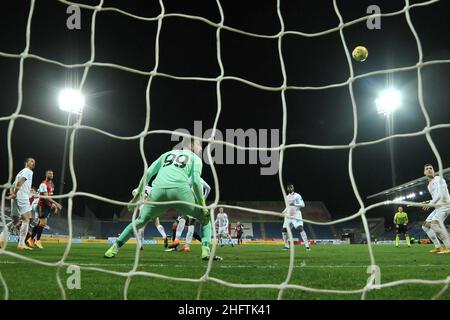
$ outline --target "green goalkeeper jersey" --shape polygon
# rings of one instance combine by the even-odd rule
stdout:
[[[157,188],[171,188],[183,186],[189,186],[189,180],[196,171],[201,177],[202,169],[202,161],[196,154],[189,150],[172,150],[161,155],[157,161],[159,164],[159,170],[155,179],[152,184],[152,187]]]
[[[141,181],[138,191],[139,195],[154,175],[158,174],[152,184],[152,187],[161,189],[172,188],[181,188],[185,187],[189,188],[189,179],[192,178],[192,184],[197,201],[201,202],[203,199],[202,186],[200,178],[202,171],[202,159],[190,150],[182,149],[184,150],[172,150],[163,154],[155,161],[151,165],[148,169],[145,177]]]
[[[408,216],[406,212],[397,212],[394,217],[394,221],[395,223],[400,225],[404,225],[408,223]]]

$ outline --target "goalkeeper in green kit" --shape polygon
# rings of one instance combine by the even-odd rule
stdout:
[[[157,175],[152,184],[152,192],[149,200],[153,202],[183,201],[188,203],[164,204],[144,204],[137,219],[129,224],[123,231],[112,246],[105,252],[105,258],[113,258],[118,254],[119,250],[134,234],[134,224],[136,231],[146,225],[151,221],[159,217],[168,210],[172,208],[184,215],[189,215],[195,217],[202,225],[201,231],[202,245],[202,260],[209,260],[210,256],[210,246],[212,230],[209,211],[206,209],[195,208],[194,204],[205,206],[203,194],[203,188],[200,177],[202,172],[202,161],[200,157],[202,149],[200,141],[194,138],[183,138],[183,150],[172,150],[163,154],[155,161],[149,167],[145,176],[140,182],[136,194],[131,202],[135,203],[141,198],[145,187],[154,176]],[[136,205],[129,205],[129,211],[134,212]],[[192,190],[189,184],[189,178],[192,178]],[[213,260],[222,260],[221,257],[215,256]]]
[[[410,238],[407,229],[408,220],[408,216],[406,212],[403,211],[403,207],[399,206],[398,208],[398,212],[394,215],[394,223],[396,226],[396,233],[397,231],[395,242],[396,247],[400,246],[399,245],[399,237],[402,233],[405,237],[406,242],[408,247],[412,246],[411,245],[410,242]]]

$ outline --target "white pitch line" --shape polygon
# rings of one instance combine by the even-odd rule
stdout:
[[[279,269],[288,268],[288,266],[280,265],[249,266],[247,265],[224,265],[219,262],[213,268],[226,269],[252,269],[256,268],[263,269]],[[306,265],[303,261],[301,265],[295,265],[294,268],[319,268],[323,269],[330,268],[367,268],[368,265]],[[409,264],[405,265],[400,264],[398,265],[381,265],[380,268],[408,268],[427,267],[425,268],[434,267],[446,267],[443,265],[427,264],[417,265],[413,265]],[[198,265],[180,265],[158,264],[139,264],[139,267],[159,267],[164,268],[168,267],[173,268],[198,268]],[[108,266],[129,267],[131,263],[110,264],[106,263],[74,263],[66,262],[74,265],[90,267],[93,266]],[[17,261],[0,261],[0,264],[29,264],[28,262],[24,261],[19,262]]]

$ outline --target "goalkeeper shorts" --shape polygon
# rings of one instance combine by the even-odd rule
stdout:
[[[177,211],[180,215],[189,215],[201,219],[203,215],[202,211],[194,206],[196,202],[195,197],[191,189],[187,185],[186,187],[172,188],[153,188],[149,201],[158,202],[179,201],[183,201],[187,203],[165,204],[145,204],[142,208],[140,215],[147,221],[154,220],[162,215],[170,209]]]

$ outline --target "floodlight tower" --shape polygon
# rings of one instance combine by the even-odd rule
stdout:
[[[68,113],[67,120],[67,125],[65,135],[65,139],[63,157],[61,173],[59,193],[60,195],[64,193],[64,188],[65,170],[67,159],[67,152],[69,132],[69,127],[71,124],[71,119],[72,115],[77,116],[81,116],[85,105],[85,98],[81,91],[75,89],[65,88],[59,93],[58,100],[59,109]]]
[[[386,135],[391,137],[394,133],[394,113],[401,105],[401,97],[400,93],[396,90],[392,88],[388,88],[380,93],[378,97],[375,101],[376,106],[378,114],[386,117]],[[396,178],[394,162],[394,154],[393,139],[389,139],[389,150],[391,167],[392,183],[394,187],[396,184]]]

